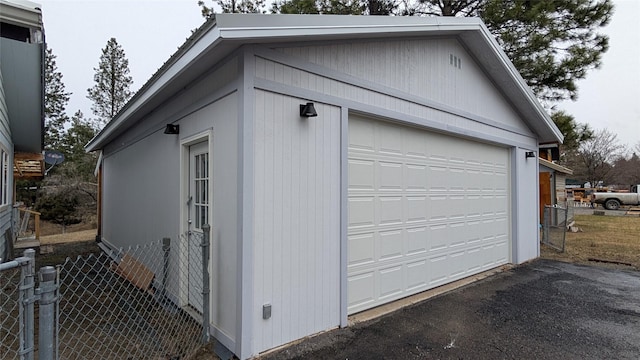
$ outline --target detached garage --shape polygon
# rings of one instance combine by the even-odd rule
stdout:
[[[101,242],[114,247],[133,245],[168,236],[175,238],[208,222],[212,226],[211,281],[211,329],[216,338],[242,359],[321,331],[347,325],[347,316],[509,263],[522,263],[538,256],[538,163],[535,153],[540,143],[560,142],[563,137],[480,20],[465,18],[445,18],[222,14],[208,21],[180,48],[88,146],[89,151],[101,151]],[[164,133],[168,125],[179,125],[170,134]]]

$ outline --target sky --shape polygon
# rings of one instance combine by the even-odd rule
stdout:
[[[91,101],[86,98],[87,89],[93,86],[93,77],[102,49],[111,37],[115,37],[124,49],[134,83],[131,90],[138,90],[204,20],[201,15],[197,0],[39,0],[42,4],[46,41],[57,57],[57,65],[62,74],[67,91],[73,93],[67,109],[69,116],[79,109],[87,116],[91,116]],[[577,102],[567,101],[556,104],[557,109],[566,111],[575,117],[577,122],[586,123],[596,130],[606,129],[617,135],[621,143],[631,147],[640,143],[640,0],[614,0],[615,13],[609,25],[601,31],[610,36],[610,50],[604,54],[601,68],[588,73],[586,79],[578,82],[579,91]],[[206,0],[207,5],[213,5],[213,0]]]

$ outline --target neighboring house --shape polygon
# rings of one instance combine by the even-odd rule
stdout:
[[[13,210],[15,178],[43,177],[43,114],[44,96],[43,75],[44,53],[44,37],[41,12],[38,4],[20,0],[0,0],[0,175],[0,263],[11,256],[9,249],[13,240],[12,225],[15,216]]]
[[[222,14],[207,22],[177,51],[87,147],[89,151],[102,151],[101,241],[112,246],[127,246],[195,230],[205,223],[212,224],[211,283],[211,326],[215,337],[242,359],[318,332],[347,324],[347,316],[509,263],[521,263],[539,256],[537,160],[535,156],[539,143],[561,142],[562,135],[482,22],[473,18]],[[305,104],[313,103],[317,117],[301,116]]]
[[[542,218],[543,210],[545,205],[550,205],[573,206],[573,204],[567,204],[567,196],[566,185],[567,175],[572,175],[573,171],[570,169],[560,165],[556,164],[551,161],[539,158],[539,183],[540,205],[540,218],[542,222]]]

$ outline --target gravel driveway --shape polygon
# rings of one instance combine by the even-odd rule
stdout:
[[[266,359],[536,359],[640,359],[640,272],[608,269],[590,266],[583,266],[546,260],[538,260],[480,281],[372,321],[325,333],[261,358]]]

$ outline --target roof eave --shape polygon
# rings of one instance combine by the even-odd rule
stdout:
[[[138,92],[116,116],[86,147],[86,151],[94,151],[102,148],[118,134],[118,129],[161,91],[205,54],[224,42],[240,45],[250,43],[267,43],[297,41],[352,39],[378,37],[397,37],[407,35],[419,36],[432,33],[457,35],[478,33],[492,51],[487,57],[493,57],[493,63],[498,68],[488,71],[510,87],[506,93],[538,137],[539,142],[561,142],[564,138],[547,113],[484,24],[479,19],[439,17],[427,18],[366,17],[349,16],[349,22],[343,20],[348,16],[315,15],[271,15],[267,16],[255,15],[219,14],[199,28]],[[253,16],[260,21],[252,21]]]

